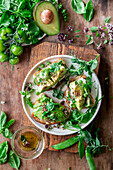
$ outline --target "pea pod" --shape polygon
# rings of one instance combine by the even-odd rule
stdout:
[[[94,160],[91,154],[92,153],[89,153],[86,149],[85,153],[86,157],[90,170],[96,170],[96,168]]]
[[[76,137],[73,137],[58,144],[50,146],[53,148],[58,150],[67,148],[68,147],[69,147],[74,144],[78,142],[79,141],[79,137],[78,136],[74,136]]]
[[[83,158],[84,154],[84,145],[83,138],[80,138],[78,146],[79,156],[81,159]]]

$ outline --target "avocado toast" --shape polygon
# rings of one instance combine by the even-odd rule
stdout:
[[[39,94],[37,99],[33,107],[33,111],[32,115],[34,119],[43,124],[47,124],[50,125],[63,122],[64,121],[70,116],[70,109],[67,107],[58,103],[56,103],[52,100],[54,99],[49,98],[46,94],[42,93],[40,94]]]
[[[51,64],[46,67],[35,73],[34,73],[33,77],[35,85],[37,85],[38,86],[37,91],[39,93],[43,92],[50,89],[51,88],[57,87],[55,86],[64,78],[65,78],[67,71],[67,67],[65,61],[61,58],[60,58],[56,60]]]
[[[88,89],[86,78],[88,78],[84,75],[79,75],[81,76],[78,76],[74,78],[72,78],[65,92],[66,100],[66,101],[68,105],[71,109],[76,109],[76,107],[79,111],[80,110],[84,108],[90,107],[94,104],[94,100],[92,96],[91,95],[89,87]]]

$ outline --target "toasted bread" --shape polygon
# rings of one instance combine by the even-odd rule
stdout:
[[[39,71],[35,73],[34,74],[33,76],[35,84],[38,86],[38,89],[37,89],[39,93],[43,92],[50,89],[51,88],[55,88],[58,83],[63,79],[64,79],[67,72],[66,67],[67,67],[65,62],[66,61],[61,58],[60,58],[56,60],[51,64],[43,69],[42,69]],[[50,75],[49,72],[49,68],[50,68],[52,64],[56,63],[60,63],[58,62],[62,61],[61,65],[60,70],[58,70],[54,73],[56,74],[52,74],[55,72],[50,72]],[[43,71],[46,70],[45,72]],[[40,77],[41,76],[43,77]]]
[[[61,123],[61,121],[56,121],[54,120],[55,121],[49,120],[47,117],[45,121],[43,118],[41,120],[37,115],[36,117],[33,111],[32,116],[36,121],[37,121],[43,124],[51,125],[54,124]],[[66,107],[67,113],[66,115],[63,113],[65,117],[64,119],[66,120],[70,115],[70,109],[66,106],[59,104],[59,105],[64,107],[65,109]],[[38,102],[39,104],[39,100],[38,99],[44,95],[50,99],[50,97],[49,97],[44,93],[40,93],[42,94],[39,94],[37,99],[34,105],[35,106]],[[53,102],[55,103],[54,100]],[[44,105],[43,103],[43,105],[42,108]],[[44,111],[43,110],[43,112],[44,112]],[[64,120],[63,119],[63,121],[64,121]]]
[[[71,79],[69,83],[69,84],[74,81],[76,80],[76,81],[81,78],[86,79],[88,77],[85,75],[81,75],[79,76],[78,76],[74,78]],[[69,92],[69,86],[68,86],[65,92],[66,100],[66,102],[70,108],[70,102],[67,97]],[[92,107],[94,105],[95,101],[91,94],[89,94],[89,96],[91,99],[92,105],[89,107]],[[72,110],[77,109],[76,106],[75,108],[71,108]],[[85,108],[87,107],[82,107]]]

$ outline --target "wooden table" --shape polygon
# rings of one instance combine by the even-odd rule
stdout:
[[[16,123],[12,126],[13,132],[20,127],[26,123],[32,124],[27,118],[23,121],[24,117],[23,116],[24,112],[20,101],[21,99],[18,91],[21,87],[24,80],[20,78],[27,75],[27,71],[26,73],[27,64],[29,60],[30,51],[33,46],[29,46],[24,48],[24,53],[21,57],[20,63],[15,67],[13,72],[10,68],[10,66],[4,67],[4,64],[0,64],[0,84],[3,84],[0,88],[0,101],[5,100],[7,104],[0,105],[0,109],[7,113],[9,119],[14,118],[16,119]],[[110,146],[113,147],[113,99],[110,98],[113,96],[113,56],[112,52],[113,46],[106,46],[101,52],[100,50],[101,56],[101,61],[99,73],[99,79],[101,84],[104,97],[101,108],[97,116],[94,121],[96,127],[100,127],[102,129],[101,134],[102,139],[105,144],[109,143]],[[69,153],[61,152],[47,151],[45,150],[42,155],[38,158],[34,160],[27,161],[22,159],[21,163],[20,170],[44,170],[48,168],[52,170],[67,170],[70,166],[72,170],[88,170],[88,166],[85,156],[81,161],[78,154]],[[69,22],[65,23],[61,21],[61,32],[67,32],[68,25],[72,26],[74,30],[82,29],[86,26],[90,27],[99,25],[103,24],[105,18],[113,15],[112,9],[113,7],[113,1],[109,0],[93,0],[95,12],[93,20],[89,23],[85,21],[82,15],[77,15],[72,9],[70,0],[60,0],[65,8],[66,8],[69,15]],[[110,151],[105,151],[104,153],[96,157],[95,160],[97,170],[113,170],[113,151],[109,152]],[[85,43],[86,37],[82,36],[83,37],[74,41],[73,45],[80,46],[86,46]],[[50,36],[45,38],[42,42],[48,41],[53,42],[58,42],[57,36]],[[7,162],[6,164],[0,166],[0,170],[10,170],[12,169]],[[0,134],[0,143],[6,139]],[[109,83],[106,87],[106,77],[109,77]],[[23,73],[21,70],[24,66],[25,70]],[[12,79],[15,79],[15,82],[12,83]],[[113,23],[113,18],[111,18],[111,23]],[[84,2],[88,2],[88,0],[84,0]],[[88,48],[96,48],[91,46]],[[6,79],[8,75],[10,78]],[[66,45],[69,42],[65,42]]]

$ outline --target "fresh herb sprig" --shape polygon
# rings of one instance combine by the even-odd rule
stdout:
[[[36,90],[32,88],[32,83],[28,82],[25,87],[25,88],[24,92],[23,92],[19,90],[20,94],[23,95],[26,102],[32,109],[33,107],[33,102],[32,104],[31,100],[30,96],[31,98],[30,94],[34,92]]]
[[[54,4],[56,4],[58,8],[59,9],[61,14],[62,14],[63,18],[63,19],[65,22],[68,21],[68,15],[66,11],[66,9],[64,9],[62,3],[59,3],[55,0],[48,0],[50,1]]]
[[[2,111],[1,110],[0,121],[0,135],[2,133],[4,137],[12,139],[13,133],[10,131],[9,130],[10,127],[14,122],[16,120],[12,119],[9,121],[7,121],[7,115]]]

